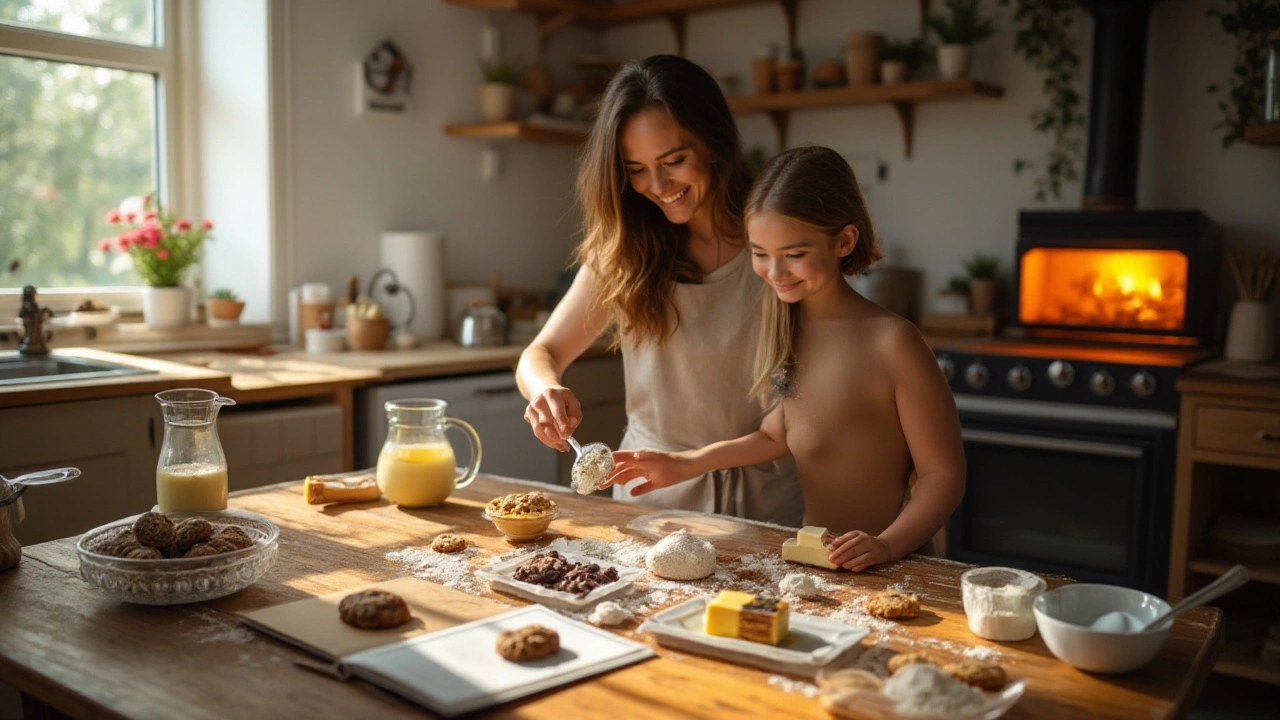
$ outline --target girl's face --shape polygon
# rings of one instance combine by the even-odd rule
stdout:
[[[669,221],[678,224],[688,223],[697,214],[710,212],[708,199],[711,180],[708,160],[701,143],[680,128],[663,107],[645,109],[626,120],[620,132],[620,151],[631,188],[660,207]]]
[[[824,292],[845,282],[840,270],[840,260],[854,249],[858,233],[852,225],[847,226],[834,239],[821,230],[808,224],[780,214],[768,211],[753,213],[747,217],[746,226],[754,271],[769,283],[782,301],[790,303],[797,302]]]

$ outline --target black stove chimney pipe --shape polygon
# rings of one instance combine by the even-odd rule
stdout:
[[[1093,15],[1095,26],[1088,145],[1083,204],[1084,210],[1131,210],[1135,207],[1149,13],[1153,0],[1081,0],[1081,4]]]

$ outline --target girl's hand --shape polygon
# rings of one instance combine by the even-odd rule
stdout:
[[[830,542],[828,559],[833,563],[854,572],[859,572],[875,565],[893,560],[888,544],[877,536],[871,535],[862,531],[852,531],[836,538]]]
[[[582,419],[581,407],[580,403],[572,391],[564,387],[557,386],[548,388],[531,399],[523,417],[531,426],[536,437],[546,445],[563,452],[569,449],[565,439],[571,436]]]
[[[693,466],[693,462],[675,453],[647,450],[641,451],[618,451],[613,453],[615,465],[614,471],[602,486],[622,485],[636,478],[645,478],[646,482],[639,484],[630,490],[631,496],[639,496],[660,488],[668,487],[701,474]]]

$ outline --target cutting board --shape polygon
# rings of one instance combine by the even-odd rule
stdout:
[[[406,577],[238,614],[242,623],[332,661],[353,653],[371,649],[400,640],[508,612],[515,607],[490,599],[475,596],[415,577]],[[366,630],[347,625],[339,618],[338,607],[342,599],[351,593],[372,589],[382,590],[402,596],[411,611],[412,621],[399,627],[382,630]]]

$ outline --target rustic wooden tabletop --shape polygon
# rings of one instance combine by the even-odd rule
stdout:
[[[130,605],[108,600],[79,577],[74,537],[27,548],[18,568],[0,574],[0,679],[41,705],[78,717],[179,718],[428,717],[421,708],[354,684],[344,684],[297,667],[302,651],[239,625],[235,613],[408,575],[410,570],[387,554],[428,545],[435,533],[460,533],[480,549],[469,561],[476,568],[513,549],[480,514],[483,504],[496,495],[530,489],[524,484],[482,476],[437,509],[406,511],[386,502],[321,507],[305,505],[300,482],[234,495],[230,505],[269,517],[281,527],[278,563],[260,582],[238,594],[206,603],[165,607]],[[1181,615],[1160,655],[1145,668],[1124,676],[1088,675],[1054,659],[1038,636],[1019,643],[990,643],[969,633],[960,598],[959,576],[967,565],[915,556],[859,574],[811,571],[839,588],[816,601],[797,601],[796,611],[858,620],[861,596],[890,585],[918,593],[923,607],[919,618],[899,624],[865,617],[873,633],[863,644],[896,650],[928,649],[944,658],[966,653],[991,656],[1003,664],[1011,678],[1028,680],[1026,694],[1006,716],[1013,719],[1175,717],[1186,712],[1210,671],[1221,636],[1221,613],[1206,607]],[[660,647],[635,630],[643,615],[616,632],[655,646],[660,657],[487,711],[483,717],[538,718],[828,718],[808,682]],[[626,535],[652,541],[628,526],[655,508],[563,493],[555,495],[562,512],[538,546],[559,537],[613,540]],[[716,527],[731,528],[714,539],[722,565],[747,580],[753,571],[741,561],[754,555],[775,556],[788,531],[712,517]],[[512,605],[525,604],[512,596],[490,594]],[[1050,588],[1065,581],[1049,578]]]

